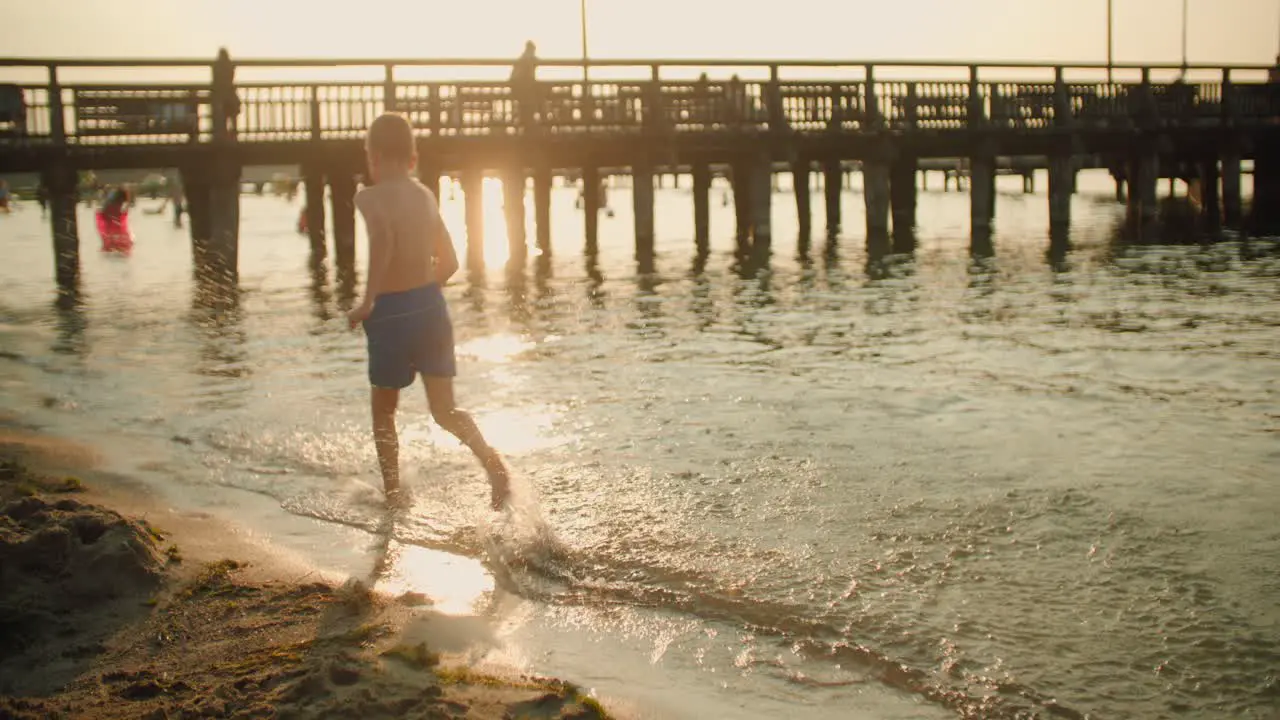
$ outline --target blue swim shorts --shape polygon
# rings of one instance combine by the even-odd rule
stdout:
[[[378,295],[370,316],[363,324],[367,339],[369,380],[374,387],[404,389],[412,384],[416,375],[451,377],[457,374],[452,327],[446,303],[440,285],[433,283],[406,291]]]

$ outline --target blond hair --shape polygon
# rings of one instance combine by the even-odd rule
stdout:
[[[408,161],[413,157],[415,150],[413,128],[404,116],[393,113],[384,113],[375,119],[369,128],[366,144],[368,151],[374,156],[389,160]]]

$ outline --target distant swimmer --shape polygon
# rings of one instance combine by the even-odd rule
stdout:
[[[455,406],[453,379],[456,365],[452,325],[442,288],[460,267],[450,234],[442,219],[435,195],[412,175],[417,159],[412,128],[403,116],[385,113],[371,124],[366,141],[367,161],[375,184],[358,192],[354,201],[367,226],[369,242],[368,274],[363,301],[347,315],[352,328],[362,324],[366,335],[374,439],[385,491],[390,499],[400,491],[398,440],[395,418],[400,390],[412,385],[416,376],[422,376],[432,418],[473,452],[486,470],[491,487],[491,507],[499,510],[509,502],[509,474],[501,457],[485,440],[471,415]]]
[[[103,206],[96,214],[96,220],[104,252],[116,252],[128,254],[133,246],[133,238],[129,229],[128,214],[130,195],[125,188],[116,188],[109,193]]]

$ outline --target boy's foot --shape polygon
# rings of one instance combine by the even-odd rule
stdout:
[[[510,480],[508,471],[499,457],[495,453],[489,462],[485,462],[485,467],[491,487],[491,508],[496,511],[500,511],[506,507],[510,500]]]
[[[385,499],[388,507],[397,508],[405,508],[410,505],[411,499],[407,491],[398,487],[393,489],[386,491]]]

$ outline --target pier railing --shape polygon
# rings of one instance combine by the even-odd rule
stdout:
[[[553,136],[590,135],[676,135],[692,133],[801,135],[973,131],[1059,132],[1068,129],[1212,128],[1276,123],[1280,115],[1280,85],[1268,84],[1263,67],[1189,68],[1194,79],[1152,81],[1153,71],[1170,75],[1175,68],[1120,66],[1130,79],[1121,83],[1080,79],[1101,74],[1102,66],[968,65],[953,63],[765,63],[745,61],[616,61],[593,64],[592,70],[641,67],[648,77],[584,81],[549,79],[521,86],[498,80],[426,81],[397,78],[398,71],[425,67],[445,75],[449,67],[504,67],[506,60],[426,61],[350,60],[341,62],[240,60],[223,77],[233,77],[235,68],[286,70],[365,67],[383,67],[382,80],[238,82],[220,89],[213,83],[59,83],[59,77],[76,68],[105,67],[122,77],[136,67],[213,68],[197,61],[88,61],[0,60],[0,69],[46,69],[48,82],[0,85],[0,146],[29,145],[101,146],[206,143],[214,140],[216,106],[232,101],[230,141],[242,143],[294,142],[361,138],[373,118],[388,109],[404,113],[422,137],[495,137],[537,133]],[[722,73],[730,67],[760,78],[663,78],[663,74]],[[538,64],[552,74],[581,66],[577,61],[553,60]],[[933,78],[962,76],[967,68],[968,80]]]

